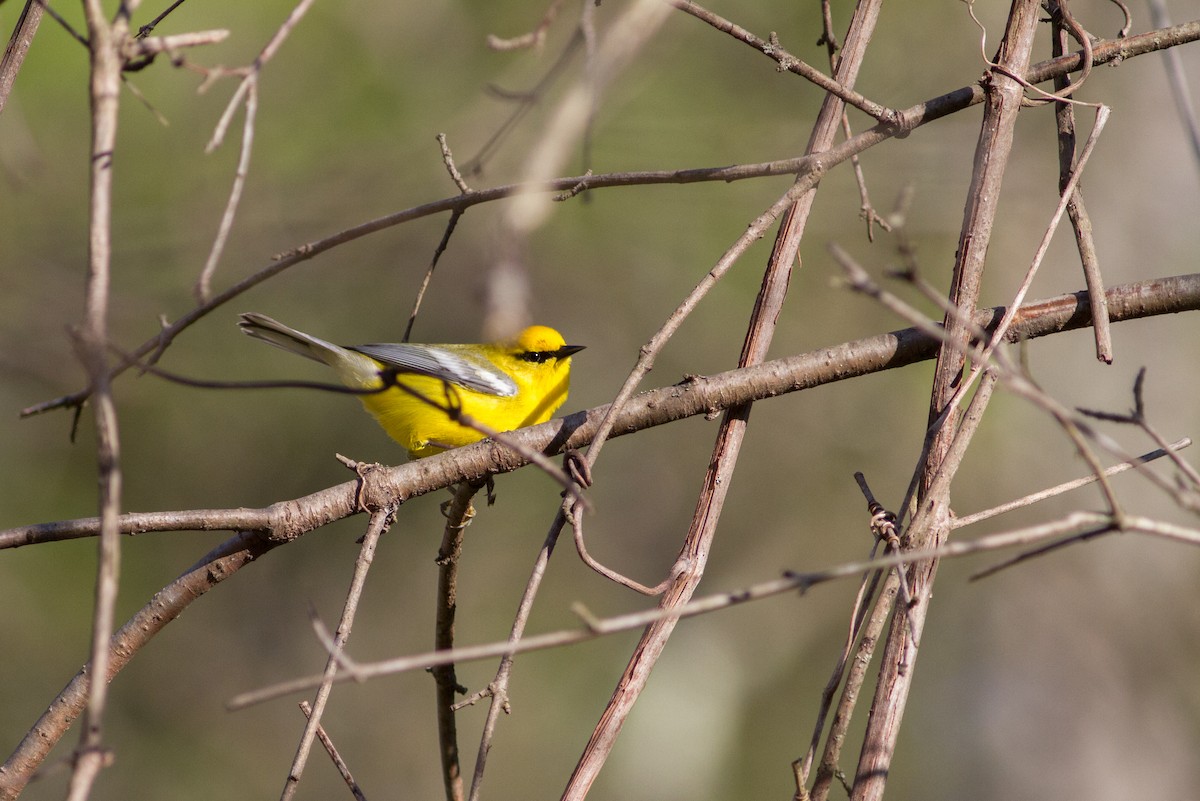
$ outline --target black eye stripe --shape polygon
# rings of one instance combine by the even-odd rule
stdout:
[[[556,356],[557,351],[529,351],[518,354],[518,358],[524,361],[540,364]]]

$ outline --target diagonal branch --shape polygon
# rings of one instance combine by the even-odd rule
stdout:
[[[316,738],[321,719],[337,672],[341,650],[349,638],[368,572],[372,564],[379,540],[391,525],[395,507],[385,507],[373,512],[356,561],[353,576],[334,640],[334,651],[327,659],[322,682],[319,687],[310,712],[306,712],[307,722],[286,780],[280,801],[286,801],[295,797],[313,743]]]
[[[44,10],[43,2],[36,0],[26,0],[2,57],[0,57],[0,113],[2,113],[13,86],[39,26]]]
[[[977,308],[985,260],[1023,94],[1023,86],[1008,75],[1026,75],[1040,8],[1036,0],[1016,0],[1011,8],[1007,28],[996,62],[1001,66],[987,75],[987,99],[962,226],[949,300],[961,310]],[[970,340],[970,328],[956,315],[946,315],[947,342],[940,351],[932,389],[930,411],[931,432],[926,459],[921,466],[920,511],[909,526],[909,548],[940,547],[949,531],[949,485],[995,385],[994,375],[986,372],[964,417],[957,407],[947,407],[963,378],[963,348]],[[893,615],[851,796],[852,801],[875,801],[882,798],[914,671],[914,664],[938,562],[930,559],[909,568],[909,591],[914,603]]]
[[[762,365],[701,377],[689,377],[678,384],[639,393],[610,422],[613,437],[697,415],[707,415],[739,405],[933,359],[942,341],[935,326],[929,331],[914,327],[766,362]],[[465,480],[472,481],[517,469],[529,461],[497,443],[482,442],[410,463],[371,472],[361,488],[357,481],[340,484],[312,494],[258,509],[218,509],[169,512],[128,513],[120,517],[120,531],[125,534],[174,531],[249,530],[267,533],[273,541],[290,541],[331,521],[361,512],[360,501],[370,509],[426,494]],[[1115,286],[1106,292],[1112,321],[1119,322],[1200,309],[1200,273]],[[1091,324],[1086,291],[1029,303],[1017,311],[1005,340],[1019,342],[1083,328]],[[509,433],[506,438],[536,452],[588,446],[606,422],[608,405],[575,413],[565,418]],[[98,535],[99,517],[24,526],[0,531],[0,550]],[[1004,306],[976,312],[971,325],[990,329],[1006,314]]]
[[[660,603],[660,609],[668,610],[687,604],[700,584],[739,455],[750,415],[750,403],[730,407],[723,418],[703,481],[693,518],[676,563],[681,568],[673,575]],[[601,770],[677,623],[677,618],[668,618],[646,627],[563,793],[564,801],[584,798]],[[787,289],[800,244],[815,197],[815,183],[799,178],[787,196],[788,203],[762,283],[739,360],[739,367],[757,366],[765,360]],[[843,86],[853,86],[877,20],[881,1],[864,0],[856,8],[835,77]],[[841,99],[827,94],[805,150],[807,154],[821,154],[832,146],[844,107]]]
[[[581,187],[585,189],[717,181],[721,182],[802,173],[815,183],[825,171],[886,140],[908,132],[984,101],[984,90],[972,84],[901,110],[897,125],[877,125],[822,153],[819,159],[809,156],[748,165],[694,169],[628,172],[558,178],[543,182],[504,185],[440,199],[377,218],[303,245],[277,256],[272,263],[192,309],[131,352],[134,361],[170,345],[176,337],[204,316],[278,274],[334,248],[400,224],[436,214],[450,212],[531,192],[560,193]],[[1097,42],[1092,50],[1096,64],[1108,63],[1200,40],[1200,20],[1121,39]],[[1079,54],[1073,54],[1037,63],[1026,72],[1026,79],[1035,84],[1079,69]],[[25,417],[61,408],[79,408],[91,395],[90,387],[25,408],[20,415]],[[110,371],[110,379],[122,374],[129,366],[124,364]]]

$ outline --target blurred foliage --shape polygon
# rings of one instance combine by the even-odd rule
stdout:
[[[965,580],[985,559],[945,564],[889,789],[896,798],[1189,797],[1200,782],[1200,685],[1195,681],[1197,552],[1126,536],[1069,549],[974,585]],[[218,290],[269,264],[272,255],[382,215],[453,194],[434,139],[442,131],[465,164],[514,109],[487,87],[522,92],[539,80],[567,46],[577,8],[567,4],[541,50],[495,53],[483,46],[486,34],[518,35],[539,19],[540,3],[316,4],[263,73],[253,158],[241,210],[215,281]],[[307,607],[336,620],[364,523],[355,517],[278,549],[195,604],[115,681],[106,739],[117,755],[93,799],[267,797],[280,789],[304,719],[289,701],[226,714],[223,703],[236,692],[320,669],[325,659],[308,626]],[[95,514],[95,466],[89,415],[71,445],[69,413],[17,420],[20,408],[80,388],[82,374],[64,330],[79,322],[86,261],[88,112],[86,51],[46,19],[0,120],[0,476],[0,527]],[[851,584],[838,584],[681,624],[592,797],[632,799],[790,798],[791,763],[807,746],[818,698],[842,641]],[[920,448],[930,368],[924,365],[757,404],[702,594],[862,557],[870,545],[853,470],[864,470],[881,500],[898,504]],[[787,177],[734,183],[606,189],[563,203],[527,245],[531,314],[590,347],[577,360],[569,412],[609,401],[644,343],[747,224],[787,188]],[[332,454],[396,463],[403,455],[349,399],[302,392],[206,392],[127,375],[117,383],[127,510],[260,506],[349,479]],[[241,139],[240,112],[220,150],[203,152],[235,83],[223,79],[197,95],[200,77],[163,59],[128,79],[169,125],[125,91],[116,164],[112,337],[131,348],[186,311],[226,201]],[[683,15],[674,15],[600,104],[593,133],[595,172],[713,166],[797,156],[821,100],[818,91],[761,55]],[[236,312],[255,309],[339,342],[397,340],[446,218],[390,228],[296,267],[205,318],[171,346],[161,365],[192,377],[244,379],[319,375],[237,334]],[[1097,69],[1084,95],[1116,110],[1084,182],[1108,283],[1195,271],[1200,191],[1158,56]],[[1,553],[0,749],[7,752],[86,657],[96,544],[83,540]],[[598,466],[587,536],[598,559],[654,583],[672,562],[686,528],[717,425],[698,418],[612,442]],[[562,788],[637,635],[519,658],[512,688],[514,715],[502,719],[484,793],[495,798],[553,797]],[[1097,365],[1087,332],[1031,344],[1033,375],[1066,404],[1124,410],[1137,367],[1147,365],[1150,412],[1168,438],[1199,435],[1197,323],[1189,316],[1116,326],[1117,365]],[[839,241],[876,273],[899,260],[888,235],[868,244],[852,174],[844,165],[824,180],[773,350],[780,356],[904,326],[869,302],[835,287],[826,243]],[[336,689],[325,723],[370,797],[441,795],[430,679],[421,673]],[[979,117],[976,108],[863,154],[872,200],[885,213],[903,186],[916,187],[908,225],[927,278],[944,285],[952,263]],[[481,512],[468,534],[459,599],[460,643],[502,640],[559,496],[545,476],[528,470],[498,479],[499,503]],[[977,32],[960,3],[890,3],[857,87],[869,97],[900,108],[975,81],[982,72]],[[376,558],[350,649],[358,660],[398,655],[430,647],[440,497],[407,503]],[[956,510],[974,511],[1086,472],[1057,428],[1019,400],[999,396],[955,487]],[[1022,117],[984,299],[1002,304],[1023,272],[1056,198],[1053,116],[1044,108]],[[413,338],[466,342],[479,336],[501,205],[469,210],[442,260]],[[649,376],[653,386],[734,366],[770,242],[759,243],[684,326]],[[291,9],[290,1],[184,3],[155,33],[230,28],[226,42],[186,54],[193,64],[234,66],[250,62]],[[123,541],[122,620],[224,536],[181,532]],[[572,601],[603,615],[646,606],[585,570],[565,542],[554,559],[530,631],[576,625]],[[821,66],[818,5],[774,1],[713,8]],[[558,98],[582,73],[580,52],[471,183],[477,188],[514,181]],[[1077,290],[1083,282],[1064,231],[1031,296]],[[989,524],[989,530],[1039,521],[1100,500],[1088,491]],[[346,792],[322,755],[313,755],[299,797],[333,797]],[[1166,500],[1129,476],[1118,485],[1131,510],[1177,519]],[[1110,5],[1077,2],[1075,15],[1106,37],[1119,24]],[[468,776],[484,708],[475,705],[458,716]],[[491,680],[493,663],[461,665],[459,678],[473,690]],[[29,787],[26,798],[61,797],[65,770]],[[996,43],[1005,9],[980,7]],[[595,10],[601,34],[622,4],[606,3]],[[1200,75],[1200,50],[1180,50],[1191,76]],[[11,26],[20,2],[0,7],[0,22]],[[1186,0],[1173,13],[1195,17],[1200,3]],[[1133,450],[1150,449],[1138,437],[1116,431]],[[64,759],[78,736],[70,733],[54,755]],[[77,7],[59,8],[81,30]],[[1135,6],[1135,32],[1150,24]]]

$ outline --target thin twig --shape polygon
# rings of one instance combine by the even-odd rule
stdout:
[[[1200,487],[1200,473],[1176,454],[1176,446],[1167,444],[1164,437],[1152,426],[1146,413],[1143,391],[1146,372],[1144,367],[1139,370],[1133,387],[1134,409],[1125,414],[1113,413],[1081,408],[1077,410],[1085,416],[1107,421],[1138,426],[1167,453],[1175,464],[1191,483],[1193,487]]]
[[[186,0],[174,0],[167,8],[153,19],[147,24],[140,27],[136,35],[138,39],[144,39],[170,14],[176,10]]]
[[[39,26],[45,6],[40,0],[26,0],[18,18],[0,61],[0,113],[2,113],[13,86]]]
[[[1194,164],[1200,169],[1200,121],[1197,116],[1185,69],[1180,56],[1171,48],[1163,53],[1165,67],[1174,100],[1193,152]],[[1155,26],[1164,27],[1169,25],[1169,13],[1165,0],[1148,0],[1152,22]],[[1123,6],[1128,20],[1128,9]]]
[[[670,574],[656,586],[650,587],[607,567],[592,557],[587,550],[583,533],[583,507],[573,503],[567,518],[573,530],[577,553],[586,566],[606,579],[646,596],[657,597],[665,591],[683,566],[678,560]]]
[[[438,583],[435,622],[435,650],[450,650],[454,647],[458,584],[458,566],[462,551],[465,531],[475,514],[472,501],[480,486],[465,481],[457,487],[453,500],[443,509],[446,520],[442,542],[437,555]],[[460,763],[455,708],[458,696],[467,691],[458,682],[453,662],[431,668],[436,687],[435,699],[443,782],[447,801],[463,801],[464,789]]]
[[[508,639],[502,649],[489,653],[487,658],[499,656],[501,661],[494,678],[487,687],[490,702],[486,713],[474,770],[469,798],[473,801],[478,798],[491,746],[500,714],[509,710],[507,690],[515,656],[526,641],[523,637],[533,605],[561,529],[561,523],[556,519],[539,549],[515,615]]]
[[[804,172],[815,182],[830,168],[886,140],[982,102],[985,94],[978,86],[966,86],[903,110],[899,128],[875,126],[822,153],[820,159],[806,157],[730,167],[611,173],[586,177],[588,188],[690,183],[704,181],[731,181]],[[341,245],[415,219],[532,192],[556,193],[571,189],[585,179],[579,175],[530,184],[513,184],[478,191],[470,196],[455,195],[374,219],[280,254],[270,264],[188,312],[158,334],[132,351],[137,358],[167,346],[182,332],[219,307],[287,269]],[[1200,39],[1200,20],[1123,39],[1096,43],[1094,53],[1097,65],[1169,48]],[[1035,64],[1027,72],[1030,82],[1050,81],[1055,75],[1079,69],[1077,53]],[[91,394],[87,388],[22,409],[22,417],[62,408],[77,409]],[[125,368],[116,368],[109,376],[114,377]]]
[[[237,166],[229,197],[219,225],[217,233],[201,273],[193,289],[193,294],[198,305],[202,305],[211,299],[211,282],[233,226],[249,169],[253,143],[258,104],[257,75],[246,81],[245,111],[242,142]]]
[[[488,88],[494,96],[517,102],[517,106],[513,111],[472,157],[463,162],[462,170],[467,174],[476,175],[481,173],[487,161],[495,152],[520,121],[539,101],[555,80],[565,73],[565,68],[577,49],[584,42],[582,32],[577,31],[566,44],[556,60],[547,70],[545,74],[530,90],[518,93],[508,92],[494,86]]]
[[[775,60],[779,65],[778,69],[799,75],[845,103],[858,109],[884,124],[894,123],[899,115],[897,111],[869,100],[846,84],[828,76],[799,59],[780,46],[777,39],[764,40],[731,21],[688,0],[668,0],[675,7],[744,43]]]
[[[229,199],[208,258],[194,288],[198,306],[202,307],[212,301],[211,281],[235,217],[249,165],[257,106],[257,87],[261,70],[272,58],[312,5],[313,0],[300,0],[248,67],[224,72],[212,71],[210,77],[220,74],[241,74],[242,79],[227,105],[205,149],[205,153],[212,153],[221,145],[238,106],[245,102],[245,120],[242,147]]]
[[[365,582],[380,538],[389,529],[395,507],[387,507],[373,513],[356,560],[353,575],[334,640],[335,652],[328,657],[322,682],[312,703],[312,708],[281,794],[281,801],[294,798],[310,752],[339,666],[338,655],[349,638]]]
[[[1085,279],[1092,303],[1093,330],[1097,359],[1112,364],[1113,350],[1110,327],[1103,289],[1103,280],[1098,261],[1090,216],[1085,207],[1081,190],[1076,186],[1071,192],[1067,210],[1074,231]],[[1059,181],[1060,193],[1064,192],[1075,169],[1076,131],[1073,104],[1061,103],[1056,106],[1060,174]],[[1051,15],[1053,25],[1052,54],[1057,57],[1066,53],[1068,32],[1064,21],[1065,17],[1057,0],[1052,0]],[[1071,76],[1057,76],[1053,85],[1061,92],[1072,85]]]
[[[343,654],[341,659],[342,669],[334,678],[334,683],[360,682],[401,673],[427,669],[442,664],[478,661],[573,645],[601,637],[642,628],[667,619],[683,619],[711,613],[779,595],[807,591],[821,584],[860,577],[863,573],[930,561],[959,558],[1010,548],[1021,547],[1108,527],[1112,519],[1106,515],[1092,512],[1074,512],[1058,520],[970,540],[949,542],[935,549],[907,551],[868,560],[847,562],[822,570],[806,572],[786,571],[783,576],[729,592],[715,593],[673,608],[656,608],[604,618],[584,612],[584,626],[479,645],[423,653],[373,662],[358,662]],[[238,710],[319,687],[325,676],[313,674],[237,695],[226,702],[229,709]],[[1126,531],[1146,534],[1194,546],[1200,545],[1200,530],[1132,515],[1126,522]]]
[[[487,45],[491,50],[502,51],[541,47],[549,29],[561,8],[563,0],[551,0],[541,19],[533,30],[519,36],[508,38],[502,38],[489,33],[486,39]]]
[[[463,194],[469,194],[472,190],[464,179],[456,165],[445,134],[439,132],[436,137],[439,144],[444,164],[452,180]]]
[[[1095,482],[1098,478],[1094,473],[1089,475],[1051,487],[973,514],[954,518],[950,527],[956,529],[972,525],[1017,509],[1024,508]],[[1189,438],[1182,438],[1164,448],[1160,448],[1141,455],[1135,460],[1126,461],[1105,469],[1102,473],[1106,476],[1117,475],[1190,446],[1193,441]]]
[[[366,801],[366,797],[341,756],[330,737],[323,727],[318,724],[316,733],[318,738],[353,795],[357,801]],[[307,701],[301,701],[299,707],[306,717],[311,719],[313,711],[311,704]]]
[[[423,301],[424,296],[430,284],[440,258],[446,250],[459,221],[464,213],[463,209],[456,209],[452,210],[441,240],[436,248],[415,296],[413,305],[401,342],[408,342]]]

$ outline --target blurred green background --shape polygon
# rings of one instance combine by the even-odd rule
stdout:
[[[991,558],[944,564],[889,789],[893,798],[1190,798],[1200,781],[1198,551],[1130,535],[1064,550],[975,584],[967,578]],[[489,52],[484,39],[531,29],[543,3],[316,4],[263,72],[250,180],[214,286],[220,290],[268,264],[272,255],[388,213],[453,194],[434,139],[442,131],[464,164],[513,110],[486,88],[526,91],[550,69],[571,36],[579,7],[567,4],[540,51]],[[306,619],[310,603],[327,622],[338,616],[365,521],[361,516],[329,526],[269,555],[199,600],[114,681],[105,741],[117,754],[92,798],[266,798],[280,791],[304,721],[291,700],[228,714],[224,702],[243,690],[320,670],[325,660]],[[89,415],[72,445],[69,413],[17,420],[18,410],[82,386],[66,329],[80,321],[85,268],[88,155],[87,53],[49,19],[44,21],[0,123],[0,528],[95,514],[95,456]],[[819,697],[841,642],[853,586],[846,582],[681,624],[591,797],[645,799],[789,798],[794,789],[789,763],[806,749]],[[701,594],[863,557],[871,544],[853,471],[862,469],[885,504],[898,504],[919,451],[931,368],[924,365],[757,404]],[[737,183],[607,189],[557,205],[524,252],[532,316],[582,344],[566,413],[610,401],[643,344],[748,223],[787,188],[787,177]],[[403,455],[348,398],[303,392],[208,392],[127,375],[117,383],[127,510],[261,506],[348,480],[334,453],[395,464]],[[237,161],[241,114],[221,150],[203,151],[235,84],[225,79],[198,95],[199,76],[161,61],[128,78],[169,125],[123,91],[116,168],[112,337],[132,348],[193,306],[191,291],[218,225]],[[597,172],[713,166],[798,156],[821,100],[818,91],[757,53],[687,16],[674,13],[597,109],[591,167]],[[191,376],[223,379],[322,378],[317,369],[239,335],[235,314],[254,309],[340,343],[399,339],[418,283],[446,224],[444,215],[385,230],[289,270],[201,321],[173,344],[161,366]],[[1196,271],[1200,173],[1178,121],[1159,55],[1096,70],[1083,96],[1115,108],[1083,184],[1108,284]],[[7,754],[87,656],[96,543],[79,540],[0,553],[0,750]],[[561,790],[637,638],[633,633],[518,659],[510,715],[501,721],[484,792],[491,798],[552,798]],[[696,418],[611,442],[597,468],[588,536],[593,556],[651,584],[670,567],[686,529],[717,424]],[[1027,354],[1035,378],[1066,404],[1125,411],[1136,370],[1146,365],[1149,412],[1167,438],[1200,435],[1200,327],[1186,315],[1116,326],[1114,366],[1098,365],[1086,331],[1032,343]],[[836,288],[827,243],[840,242],[876,274],[898,261],[891,237],[867,243],[853,176],[845,165],[824,180],[772,352],[778,357],[904,326],[870,302]],[[430,677],[419,673],[336,689],[324,722],[370,798],[441,796]],[[978,107],[866,152],[862,161],[874,203],[885,212],[905,185],[916,189],[908,224],[926,277],[944,286],[953,258],[979,118]],[[503,640],[559,496],[550,480],[529,470],[498,479],[499,500],[469,528],[459,595],[459,642]],[[975,81],[982,72],[977,31],[959,2],[889,4],[857,87],[872,99],[901,108]],[[362,661],[430,648],[440,497],[407,503],[376,557],[349,651]],[[956,512],[970,513],[1087,472],[1058,428],[1022,401],[999,394],[953,493]],[[985,303],[1005,303],[1028,263],[1057,197],[1053,114],[1045,108],[1023,114],[991,255]],[[413,333],[417,341],[472,341],[480,336],[504,203],[475,207],[460,222]],[[657,362],[649,387],[734,366],[771,238],[766,237],[704,302]],[[230,28],[226,42],[186,54],[202,66],[248,64],[292,8],[290,2],[186,2],[156,33]],[[121,621],[226,535],[176,532],[123,541]],[[565,542],[553,561],[529,631],[574,626],[573,601],[603,616],[648,605],[586,571]],[[712,7],[818,66],[819,5],[774,1]],[[579,54],[471,183],[476,189],[513,181],[583,60]],[[1030,296],[1043,298],[1083,286],[1069,231],[1060,234]],[[1101,506],[1088,489],[959,535],[972,536]],[[1130,511],[1195,525],[1145,482],[1125,476],[1117,486]],[[336,797],[346,792],[325,757],[313,755],[299,797]],[[1108,3],[1072,4],[1092,32],[1111,37],[1120,21]],[[468,776],[484,708],[458,714]],[[26,798],[61,798],[67,770],[29,786]],[[494,663],[460,665],[459,679],[474,691],[492,678]],[[1179,49],[1187,74],[1200,81],[1200,47]],[[979,8],[996,44],[1005,8]],[[595,11],[600,35],[624,5],[608,2]],[[1200,1],[1173,3],[1177,20],[1198,16]],[[1153,447],[1132,433],[1111,429],[1133,451]],[[0,24],[10,31],[21,3],[4,4]],[[72,730],[53,757],[66,757],[79,736]],[[1151,26],[1138,3],[1134,32]],[[59,9],[82,29],[77,8]],[[837,3],[839,32],[850,11]]]

